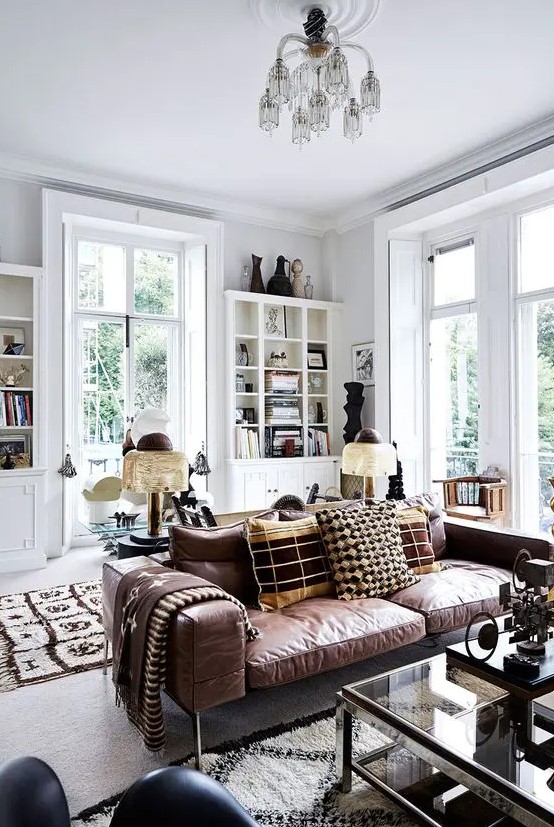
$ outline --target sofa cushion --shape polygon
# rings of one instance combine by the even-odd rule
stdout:
[[[258,589],[254,576],[248,547],[244,535],[244,525],[242,521],[232,525],[214,528],[202,528],[183,526],[173,526],[169,528],[170,541],[169,550],[175,569],[196,575],[218,586],[247,605],[256,605]]]
[[[385,595],[417,582],[417,577],[411,573],[403,553],[396,508],[391,502],[379,502],[351,511],[340,509],[329,509],[317,512],[316,516],[330,561],[339,599],[350,600]]]
[[[424,616],[382,599],[374,598],[347,602],[328,597],[319,597],[303,601],[272,613],[250,610],[249,615],[252,622],[261,632],[260,637],[246,644],[246,671],[248,685],[253,688],[285,683],[362,660],[421,639],[425,634]]]
[[[436,562],[430,536],[430,530],[427,510],[422,505],[407,509],[398,510],[398,519],[403,550],[409,567],[414,574],[421,575],[441,571],[441,562]]]
[[[497,598],[500,584],[511,580],[511,574],[508,570],[480,564],[456,560],[444,560],[442,572],[428,574],[422,577],[418,583],[392,595],[388,599],[397,604],[415,611],[421,612],[425,618],[427,634],[434,634],[465,626],[474,614],[480,611],[486,611],[496,615],[503,613]]]
[[[257,518],[246,519],[246,535],[252,557],[255,577],[259,585],[259,607],[265,610],[272,611],[306,599],[335,592],[330,566],[315,517],[312,515],[307,518],[293,521],[268,521]]]

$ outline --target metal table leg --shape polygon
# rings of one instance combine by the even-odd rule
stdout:
[[[352,715],[346,708],[345,701],[339,693],[337,696],[336,719],[336,767],[338,784],[343,793],[347,793],[351,791],[352,785]]]
[[[197,712],[192,714],[193,735],[194,747],[195,765],[196,769],[201,771],[202,767],[201,765],[202,757],[201,730],[200,713]]]

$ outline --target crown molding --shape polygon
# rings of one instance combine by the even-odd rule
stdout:
[[[0,177],[36,184],[50,188],[117,201],[124,201],[143,206],[177,212],[213,220],[242,222],[274,229],[322,237],[329,227],[328,220],[320,216],[297,211],[272,208],[238,200],[159,184],[107,175],[76,167],[67,167],[31,158],[0,152]]]
[[[385,212],[389,212],[415,200],[428,196],[439,190],[447,188],[467,179],[484,173],[495,167],[509,162],[554,143],[554,115],[498,140],[392,188],[382,192],[349,208],[336,216],[332,223],[337,232],[341,234],[364,224]]]

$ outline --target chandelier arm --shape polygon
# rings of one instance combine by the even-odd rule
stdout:
[[[336,47],[340,46],[340,35],[337,27],[333,25],[329,25],[322,34],[321,39],[324,42],[328,36],[332,35],[334,39],[334,46]]]
[[[374,67],[373,60],[369,52],[364,47],[357,43],[347,41],[342,43],[342,48],[350,48],[362,54],[366,59],[369,71],[374,71]]]
[[[277,59],[283,59],[283,53],[286,45],[289,41],[293,40],[300,43],[305,46],[308,46],[310,42],[307,38],[301,35],[295,33],[291,33],[284,36],[279,42],[277,49]]]

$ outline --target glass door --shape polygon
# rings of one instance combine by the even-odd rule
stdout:
[[[148,407],[164,409],[171,417],[170,434],[176,448],[182,448],[184,427],[183,416],[185,391],[182,372],[183,358],[183,290],[179,289],[182,269],[182,250],[155,249],[130,243],[117,244],[109,240],[79,238],[74,245],[76,268],[75,310],[75,383],[74,399],[76,410],[72,456],[78,472],[79,484],[73,487],[74,534],[82,534],[90,512],[81,492],[89,476],[111,475],[122,476],[122,446],[127,430],[138,413]]]

